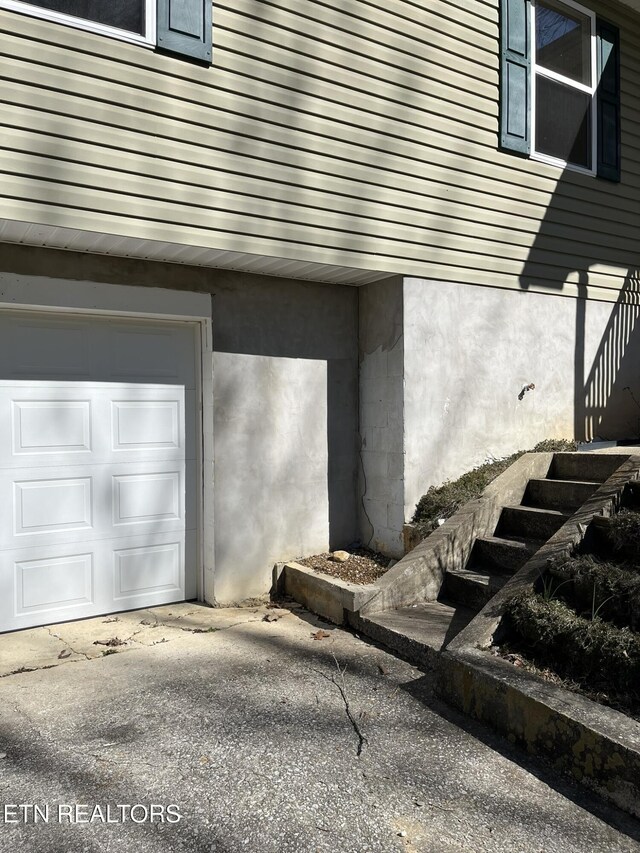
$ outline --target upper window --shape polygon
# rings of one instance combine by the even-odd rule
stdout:
[[[537,158],[561,165],[568,165],[595,174],[596,120],[596,61],[595,16],[575,3],[552,0],[536,0],[532,8],[533,53],[532,74],[532,100],[533,124],[532,152]]]
[[[27,3],[20,0],[3,0],[2,6],[62,23],[137,42],[151,45],[155,44],[155,0],[86,0],[31,0]]]
[[[572,0],[500,0],[500,32],[501,38],[500,73],[500,144],[503,149],[519,153],[550,164],[619,182],[621,170],[620,73],[620,40],[619,29]]]
[[[209,64],[212,58],[212,0],[28,0],[0,0],[0,7],[49,20],[58,23],[141,44]]]

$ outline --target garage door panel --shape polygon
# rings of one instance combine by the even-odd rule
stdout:
[[[14,321],[4,316],[0,321],[2,364],[2,377],[20,379],[32,378],[37,379],[62,375],[80,380],[92,376],[94,368],[91,347],[90,329],[87,324],[75,322],[39,320],[27,318]]]
[[[5,521],[0,527],[0,551],[20,547],[34,547],[73,541],[84,542],[109,538],[184,530],[187,526],[185,499],[185,464],[174,461],[160,463],[146,462],[131,464],[15,469],[0,472],[0,498],[7,509]],[[195,496],[191,496],[191,515],[195,517]],[[189,528],[194,527],[194,517],[189,517]],[[11,517],[12,524],[5,523]]]
[[[196,459],[195,394],[178,386],[107,383],[69,383],[49,382],[9,383],[0,381],[0,428],[2,436],[11,436],[10,441],[0,442],[0,468],[57,466],[63,464],[111,464],[145,460],[154,461]]]
[[[130,457],[135,460],[144,459],[196,459],[196,438],[195,393],[178,387],[154,386],[140,386],[133,390],[121,385],[110,400],[110,426],[109,447],[111,452],[110,461],[123,461]]]
[[[22,536],[33,534],[55,534],[63,532],[86,530],[93,531],[92,490],[93,478],[88,476],[78,478],[60,477],[32,480],[14,480],[13,485],[13,504],[14,536]]]
[[[138,599],[143,596],[156,595],[167,592],[173,593],[177,597],[184,598],[184,588],[181,582],[181,567],[183,563],[183,541],[119,549],[113,552],[114,566],[114,599],[118,601]]]
[[[169,471],[160,473],[127,474],[113,477],[113,523],[115,527],[126,525],[162,522],[170,520],[181,522],[183,518],[181,478],[181,471]]]
[[[89,400],[39,400],[11,400],[12,432],[12,452],[14,456],[53,454],[86,454],[91,452],[91,404]]]
[[[126,321],[35,316],[30,312],[17,311],[0,315],[0,354],[3,379],[37,379],[51,378],[102,381],[119,381],[154,382],[183,385],[190,390],[195,390],[197,374],[193,327],[185,325],[145,323]]]
[[[195,544],[181,534],[163,534],[151,537],[127,537],[119,540],[116,549],[109,540],[93,543],[84,549],[66,545],[5,551],[0,554],[0,576],[11,581],[0,599],[0,622],[4,630],[19,629],[36,625],[90,617],[105,613],[169,603],[195,597],[190,581],[185,588],[184,560]]]
[[[187,330],[168,327],[154,329],[144,325],[133,327],[128,324],[120,327],[112,327],[112,334],[110,338],[110,359],[104,366],[105,378],[112,380],[129,380],[134,377],[138,382],[155,381],[170,384],[183,384],[190,389],[195,389],[195,364],[192,338]],[[190,339],[184,340],[187,334]]]
[[[186,596],[184,567],[187,545],[183,532],[152,535],[125,537],[103,547],[110,549],[103,554],[110,567],[109,576],[110,587],[109,595],[114,603],[111,609],[118,610],[140,607],[151,606],[164,598],[167,602],[183,600]]]
[[[33,548],[0,552],[0,573],[2,592],[0,599],[0,624],[3,630],[17,629],[64,620],[84,618],[95,614],[99,611],[96,602],[98,598],[95,549],[90,545],[62,545],[44,548]]]
[[[183,443],[180,405],[178,400],[155,401],[125,400],[112,401],[112,442],[114,451],[164,450],[168,449],[179,450]]]
[[[15,616],[21,616],[43,613],[47,611],[94,604],[93,582],[94,576],[94,564],[93,553],[58,556],[51,556],[39,559],[16,561],[14,565],[16,597],[15,602]]]

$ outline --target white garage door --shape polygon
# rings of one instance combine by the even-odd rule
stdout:
[[[196,596],[196,355],[193,329],[186,325],[160,325],[92,320],[68,321],[6,313],[0,316],[0,630],[9,630],[191,598]]]

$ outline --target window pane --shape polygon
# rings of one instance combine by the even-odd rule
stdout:
[[[591,65],[591,18],[554,0],[538,0],[535,13],[536,27],[536,62],[545,68],[588,86],[592,86]]]
[[[95,22],[138,34],[145,35],[144,0],[29,0],[30,5],[39,7]]]
[[[538,75],[536,81],[536,90],[535,147],[536,151],[590,169],[592,168],[591,145],[591,96],[569,86]]]

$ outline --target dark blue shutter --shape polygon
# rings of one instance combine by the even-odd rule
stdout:
[[[597,19],[597,111],[598,115],[597,142],[598,146],[597,169],[598,176],[612,181],[620,181],[621,165],[620,121],[620,80],[619,29],[599,19]]]
[[[162,50],[210,63],[212,56],[212,0],[157,0],[157,47]]]
[[[528,0],[501,0],[500,32],[501,36],[500,121],[500,144],[502,148],[526,154],[530,153],[531,141],[531,91],[530,78],[531,74],[530,43],[530,5]]]

